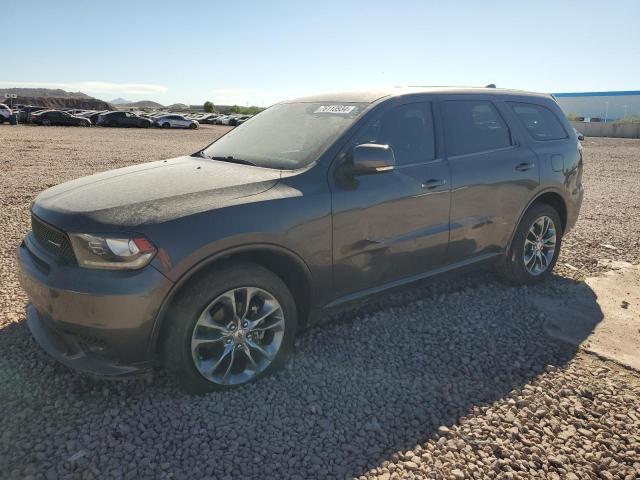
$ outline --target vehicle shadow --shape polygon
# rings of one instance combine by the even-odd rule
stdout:
[[[349,478],[361,474],[438,435],[439,426],[452,426],[462,417],[522,389],[550,366],[564,366],[575,354],[575,348],[544,336],[544,318],[529,298],[535,295],[570,295],[574,282],[557,276],[540,287],[506,286],[486,272],[454,280],[410,286],[356,308],[333,315],[324,324],[304,332],[296,343],[296,351],[284,369],[260,381],[231,391],[196,397],[184,396],[161,371],[148,380],[102,381],[72,372],[50,360],[32,340],[23,321],[0,330],[0,406],[4,414],[0,419],[0,464],[22,475],[27,464],[37,473],[51,468],[84,478],[108,478],[135,468],[157,478]]]

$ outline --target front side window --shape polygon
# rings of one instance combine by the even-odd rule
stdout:
[[[365,143],[371,143],[389,145],[393,150],[397,165],[404,165],[432,160],[435,158],[435,141],[433,119],[430,102],[421,102],[393,107],[375,117],[357,136],[354,146]]]
[[[243,123],[206,148],[201,154],[208,157],[231,157],[236,160],[245,161],[267,168],[292,169],[300,168],[313,162],[350,127],[364,110],[367,104],[357,103],[321,102],[305,103],[301,102],[277,104],[254,116],[250,122]]]
[[[534,104],[514,102],[508,102],[511,107],[530,136],[535,140],[541,141],[550,140],[557,140],[567,138],[567,134],[559,121],[552,111],[543,106]]]
[[[510,130],[492,103],[488,101],[475,100],[469,101],[456,101],[443,101],[444,122],[448,155],[452,156],[469,154],[508,147],[512,144]]]

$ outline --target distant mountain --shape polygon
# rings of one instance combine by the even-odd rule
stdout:
[[[110,101],[110,103],[114,105],[127,104],[133,103],[133,101],[129,100],[120,97]]]
[[[13,100],[13,104],[33,105],[48,108],[58,109],[63,108],[75,108],[91,110],[113,110],[113,106],[106,102],[94,98],[81,92],[68,92],[61,89],[29,88],[2,88],[0,91],[0,98],[4,99],[4,93],[17,94],[17,99]]]
[[[172,110],[189,110],[191,107],[189,105],[181,103],[177,103],[175,104],[174,104],[167,106],[167,109]]]
[[[5,93],[17,94],[20,97],[44,97],[88,99],[94,98],[81,92],[70,92],[60,89],[32,88],[0,88],[0,96],[4,97]]]
[[[161,109],[165,107],[161,104],[156,102],[145,100],[142,101],[125,103],[121,103],[115,104],[119,108],[140,108],[157,109]],[[112,104],[115,102],[111,102]]]

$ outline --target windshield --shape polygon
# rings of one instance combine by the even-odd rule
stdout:
[[[228,158],[249,162],[261,167],[284,169],[297,169],[315,161],[355,120],[362,112],[368,104],[358,103],[341,104],[337,103],[326,102],[322,103],[298,103],[278,104],[262,112],[228,133],[204,150],[202,154],[207,157]]]

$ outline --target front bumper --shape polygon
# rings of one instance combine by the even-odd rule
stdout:
[[[122,376],[138,374],[148,369],[151,365],[142,364],[134,365],[123,365],[106,357],[92,353],[76,335],[66,333],[56,330],[51,321],[41,316],[33,305],[29,304],[27,308],[27,323],[33,337],[44,350],[57,361],[70,368],[90,374],[104,376]]]
[[[85,269],[77,266],[57,264],[50,255],[39,247],[30,233],[17,250],[20,269],[20,281],[30,300],[27,310],[28,325],[36,341],[55,359],[72,368],[89,373],[110,376],[130,375],[149,369],[153,364],[153,350],[150,343],[152,329],[160,306],[172,285],[167,278],[151,266],[135,271],[116,271]]]

